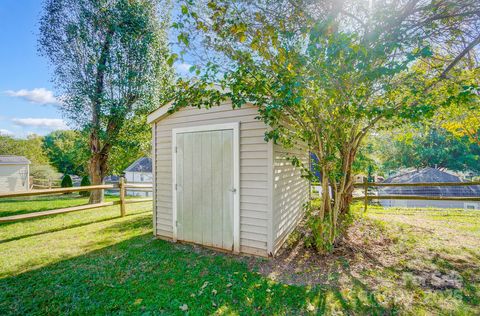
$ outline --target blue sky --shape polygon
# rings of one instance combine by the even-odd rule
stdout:
[[[41,13],[42,5],[40,0],[0,0],[0,38],[1,42],[0,55],[0,134],[9,134],[22,139],[32,133],[44,135],[55,129],[63,129],[68,128],[62,119],[61,113],[56,105],[54,86],[51,81],[52,75],[52,70],[45,58],[38,55],[37,48],[38,23]],[[189,65],[180,63],[175,66],[180,74],[188,71]]]
[[[41,11],[41,3],[37,0],[1,0],[0,5],[0,37],[1,41],[0,58],[0,134],[12,134],[17,137],[25,137],[31,133],[44,134],[56,128],[65,128],[60,113],[54,104],[56,99],[52,96],[53,85],[50,81],[51,75],[47,61],[37,54],[37,36],[38,22]]]

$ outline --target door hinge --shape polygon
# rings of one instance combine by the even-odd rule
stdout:
[[[178,152],[178,148],[179,147],[175,146],[174,151],[174,153],[177,153]]]
[[[175,190],[178,190],[178,184],[175,184]]]

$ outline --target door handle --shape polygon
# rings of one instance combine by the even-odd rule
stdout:
[[[231,188],[233,189],[229,189],[230,192],[235,193],[237,192],[236,188]]]

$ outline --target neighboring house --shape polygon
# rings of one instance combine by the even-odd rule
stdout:
[[[152,184],[152,159],[147,157],[142,157],[137,160],[132,164],[124,171],[125,175],[126,182],[132,184]],[[132,196],[141,196],[145,197],[152,196],[152,193],[148,191],[142,190],[128,189],[126,194]]]
[[[25,191],[29,191],[29,168],[30,162],[26,157],[20,156],[0,155],[0,192],[3,193]]]
[[[118,184],[120,180],[120,176],[114,175],[109,175],[104,178],[104,183],[107,184],[111,184],[118,185]],[[105,194],[118,196],[119,195],[119,191],[118,188],[113,188],[115,189],[109,189],[105,190]]]
[[[423,196],[446,197],[480,197],[480,185],[467,186],[432,186],[426,187],[422,186],[418,187],[411,187],[407,186],[403,187],[384,187],[379,190],[379,195],[402,195]],[[464,181],[458,177],[449,173],[433,168],[425,168],[423,169],[405,173],[385,179],[384,183],[421,183],[444,182],[449,182],[456,183]],[[468,209],[480,209],[480,201],[450,201],[428,200],[408,200],[392,199],[390,200],[380,200],[381,206],[394,207],[421,207]]]
[[[358,174],[354,175],[354,183],[363,183],[366,181],[368,181],[368,175],[362,174]],[[380,182],[384,181],[384,177],[376,175],[373,175],[372,178],[374,178],[370,181],[375,182]]]
[[[301,170],[292,166],[285,156],[293,151],[307,165],[309,161],[308,147],[287,149],[264,140],[267,127],[262,121],[257,120],[258,109],[250,104],[233,110],[231,102],[225,102],[209,109],[185,108],[168,114],[169,105],[165,105],[149,115],[148,122],[152,124],[154,173],[154,231],[157,236],[169,239],[185,241],[230,251],[266,256],[275,254],[303,216],[303,204],[308,200],[309,184],[301,175]]]
[[[120,180],[120,176],[114,175],[109,175],[104,178],[104,183],[107,184],[118,184]]]

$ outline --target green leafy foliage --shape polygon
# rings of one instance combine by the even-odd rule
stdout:
[[[65,174],[62,179],[61,184],[61,186],[62,188],[66,188],[73,187],[73,184],[71,176],[67,174]]]
[[[35,164],[31,164],[30,167],[30,176],[36,179],[49,180],[47,179],[54,180],[60,179],[61,175],[53,166],[49,164],[39,165]]]
[[[44,137],[43,142],[43,148],[52,164],[56,167],[58,171],[70,174],[81,175],[87,174],[87,166],[89,157],[88,138],[87,134],[71,130],[60,130],[52,132]]]
[[[14,155],[23,156],[30,160],[33,165],[48,165],[49,161],[48,157],[44,151],[42,147],[43,137],[36,135],[30,135],[24,139],[14,138],[10,136],[4,136],[0,135],[0,155]]]
[[[470,98],[478,88],[478,82],[459,76],[462,53],[446,57],[436,55],[438,41],[457,48],[466,46],[459,39],[459,32],[471,40],[470,50],[480,40],[475,29],[480,20],[462,5],[444,6],[438,3],[427,6],[405,1],[387,1],[372,7],[365,1],[343,1],[332,5],[307,1],[259,1],[239,1],[233,6],[230,1],[216,0],[207,3],[184,1],[183,19],[177,24],[180,34],[177,41],[186,48],[198,50],[194,44],[202,40],[203,45],[218,55],[203,63],[201,75],[190,83],[180,79],[173,110],[186,106],[212,107],[229,98],[236,109],[248,103],[258,106],[259,118],[271,128],[265,138],[289,148],[306,144],[318,158],[325,193],[330,185],[334,195],[323,194],[319,223],[329,220],[327,242],[332,246],[342,230],[339,226],[347,216],[352,198],[354,164],[364,139],[376,127],[387,128],[432,117],[436,109]],[[303,166],[305,173],[311,176],[308,166]],[[450,14],[455,14],[458,20],[449,20]],[[438,17],[438,10],[442,11],[444,18]],[[433,20],[438,23],[417,22]],[[211,89],[214,82],[218,89]],[[480,5],[468,2],[476,8]],[[300,160],[291,158],[292,163]],[[467,21],[467,16],[475,22]]]
[[[105,1],[47,0],[44,4],[40,25],[39,39],[40,51],[53,64],[56,87],[63,96],[61,109],[65,116],[79,130],[88,135],[89,157],[89,164],[88,168],[92,183],[100,184],[111,169],[109,160],[115,147],[122,148],[127,151],[135,148],[126,145],[138,146],[135,142],[122,141],[119,135],[123,134],[135,139],[134,122],[144,124],[146,114],[163,102],[167,90],[173,73],[171,66],[167,44],[167,33],[170,5],[159,0],[149,1],[144,0],[136,1],[123,0]],[[103,199],[100,191],[94,191],[91,196],[91,200],[97,202]]]
[[[387,133],[378,138],[376,146],[382,166],[383,171],[388,174],[401,168],[419,168],[430,167],[445,168],[454,171],[472,171],[476,173],[480,173],[480,146],[472,143],[465,137],[461,138],[456,137],[441,127],[420,124],[415,125],[410,128],[404,127],[402,134],[396,133]]]
[[[30,160],[30,176],[39,179],[57,179],[61,176],[50,163],[49,157],[43,147],[44,138],[42,136],[34,135],[30,135],[24,139],[19,139],[8,136],[4,136],[0,135],[0,155],[14,155],[23,156]]]
[[[80,186],[90,186],[91,184],[90,180],[88,176],[83,176],[81,180]],[[89,197],[90,195],[90,191],[81,191],[80,190],[79,195],[85,197]]]

